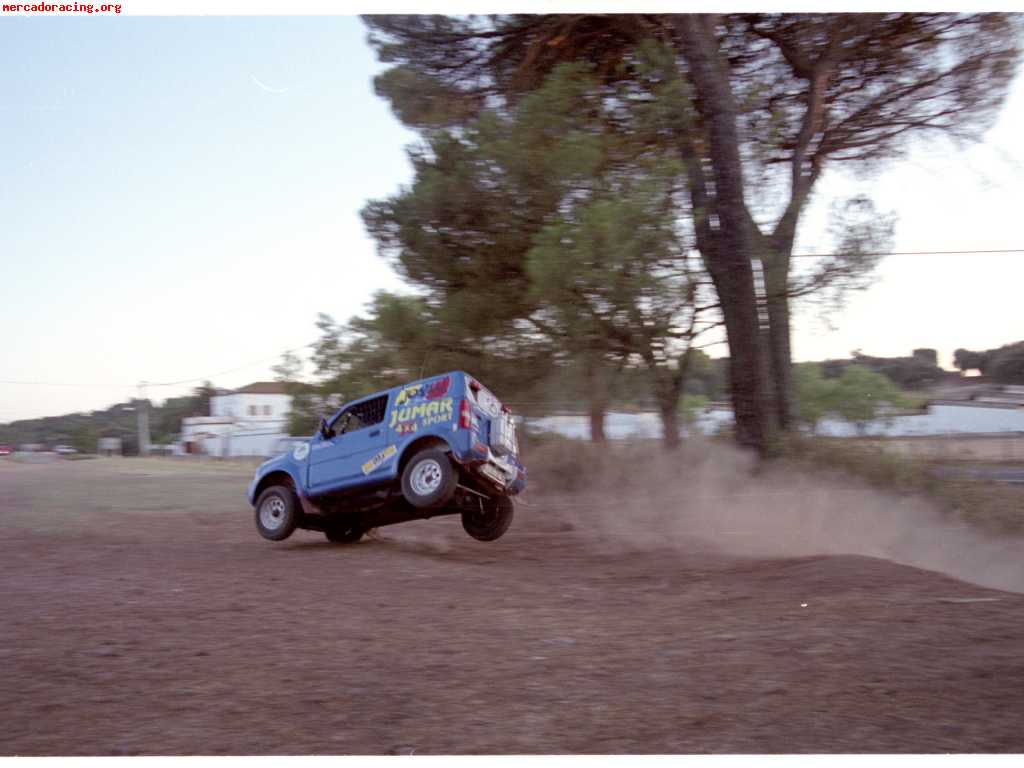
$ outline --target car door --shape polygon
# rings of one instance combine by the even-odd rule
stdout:
[[[389,396],[385,394],[352,404],[343,409],[331,423],[328,436],[312,446],[310,461],[309,474],[310,491],[316,493],[357,486],[362,483],[372,481],[372,473],[381,466],[394,459],[394,452],[389,455],[386,447],[387,431],[383,422]]]

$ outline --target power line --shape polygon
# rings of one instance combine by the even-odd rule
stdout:
[[[189,379],[172,382],[157,383],[149,382],[145,383],[147,387],[157,387],[172,386],[202,381],[209,380],[215,377],[225,375],[254,366],[293,352],[315,346],[318,342],[312,342],[305,345],[286,350],[280,354],[264,358],[247,364],[223,371]]]
[[[17,385],[44,386],[57,386],[81,388],[100,388],[107,389],[129,387],[133,385],[119,384],[80,384],[57,382],[25,381],[15,380],[0,380],[0,384]]]
[[[948,255],[996,254],[1024,253],[1024,249],[979,249],[977,250],[926,251],[888,252],[869,252],[858,255],[875,257],[890,256]],[[835,257],[845,255],[834,253],[808,253],[806,254],[792,254],[792,258],[818,258]]]
[[[1024,253],[1023,249],[979,249],[935,251],[875,252],[868,252],[859,255],[870,257],[915,256],[966,255]],[[275,359],[281,355],[316,346],[316,341],[284,351],[278,355],[268,357],[233,368],[215,373],[178,381],[157,383],[147,382],[147,387],[161,387],[174,386],[208,380],[242,370]],[[0,385],[57,386],[83,388],[101,388],[106,389],[115,388],[136,387],[138,384],[78,384],[74,383],[7,380],[0,380]],[[791,258],[833,258],[844,254],[830,253],[799,253],[791,255]]]
[[[313,342],[289,349],[281,353],[223,371],[180,381],[155,383],[146,381],[145,387],[162,387],[179,385],[208,380],[242,370],[276,359],[282,355],[294,352],[314,346],[318,343]],[[131,384],[120,383],[116,384],[86,384],[61,382],[28,381],[16,380],[0,380],[0,384],[35,386],[45,386],[112,389],[117,388],[136,388],[139,383]]]

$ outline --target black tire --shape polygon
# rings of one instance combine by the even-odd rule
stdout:
[[[275,485],[264,490],[258,498],[255,507],[255,521],[258,532],[266,539],[273,541],[280,541],[289,537],[297,527],[299,520],[299,502],[292,488],[282,485]]]
[[[514,515],[514,506],[511,498],[504,496],[498,496],[485,499],[478,499],[482,508],[472,511],[466,511],[462,513],[462,522],[464,530],[474,539],[487,542],[496,540],[506,533],[510,526]]]
[[[450,502],[454,495],[458,480],[458,476],[447,453],[438,449],[426,449],[415,454],[407,463],[402,473],[401,484],[403,496],[408,503],[418,509],[433,509],[445,506]]]
[[[352,544],[358,542],[366,531],[358,521],[350,519],[342,519],[340,520],[331,522],[325,525],[324,534],[329,541],[339,544]]]

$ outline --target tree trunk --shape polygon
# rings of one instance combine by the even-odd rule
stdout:
[[[768,333],[767,344],[773,388],[773,412],[779,428],[784,431],[790,431],[795,427],[797,416],[797,400],[793,385],[792,366],[790,297],[790,270],[797,225],[806,195],[806,189],[794,191],[786,213],[770,237],[759,237],[758,243],[764,269],[766,306],[768,319]]]
[[[591,441],[595,443],[604,443],[606,439],[604,424],[608,401],[608,393],[607,372],[603,363],[596,355],[588,354],[586,364],[586,376],[588,387],[588,409]]]
[[[675,371],[659,368],[651,354],[647,356],[648,367],[654,383],[653,389],[658,407],[663,430],[663,443],[666,450],[671,451],[676,449],[680,446],[678,408],[690,362],[692,348],[688,348],[686,353],[681,358]]]
[[[769,408],[765,393],[766,370],[760,340],[760,326],[752,263],[753,251],[748,212],[745,205],[736,111],[726,64],[721,60],[713,17],[681,14],[676,21],[698,100],[698,107],[707,126],[715,192],[715,212],[718,218],[715,250],[706,261],[720,300],[730,351],[729,367],[737,440],[742,445],[754,448],[764,457],[774,452],[774,442],[767,417]]]
[[[605,412],[604,407],[592,400],[590,404],[589,413],[589,420],[591,441],[595,443],[604,443],[606,439],[604,428]]]
[[[775,415],[778,426],[785,433],[793,428],[796,408],[796,394],[793,388],[791,347],[790,338],[790,311],[788,298],[784,295],[775,299],[768,299],[770,357],[773,380]]]
[[[662,424],[663,432],[663,443],[666,450],[672,451],[678,448],[680,444],[679,429],[678,404],[678,398],[673,398],[671,402],[664,402],[659,403],[659,412]]]
[[[762,369],[764,376],[764,394],[766,405],[766,420],[769,424],[774,434],[779,431],[779,423],[777,418],[775,402],[776,392],[774,374],[774,363],[771,353],[771,334],[766,311],[763,307],[761,313],[760,342]]]

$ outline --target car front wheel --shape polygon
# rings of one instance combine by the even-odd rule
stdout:
[[[260,494],[255,507],[255,518],[256,526],[261,536],[272,541],[280,541],[289,537],[297,527],[299,514],[298,501],[293,490],[289,487],[281,485],[269,487]]]

